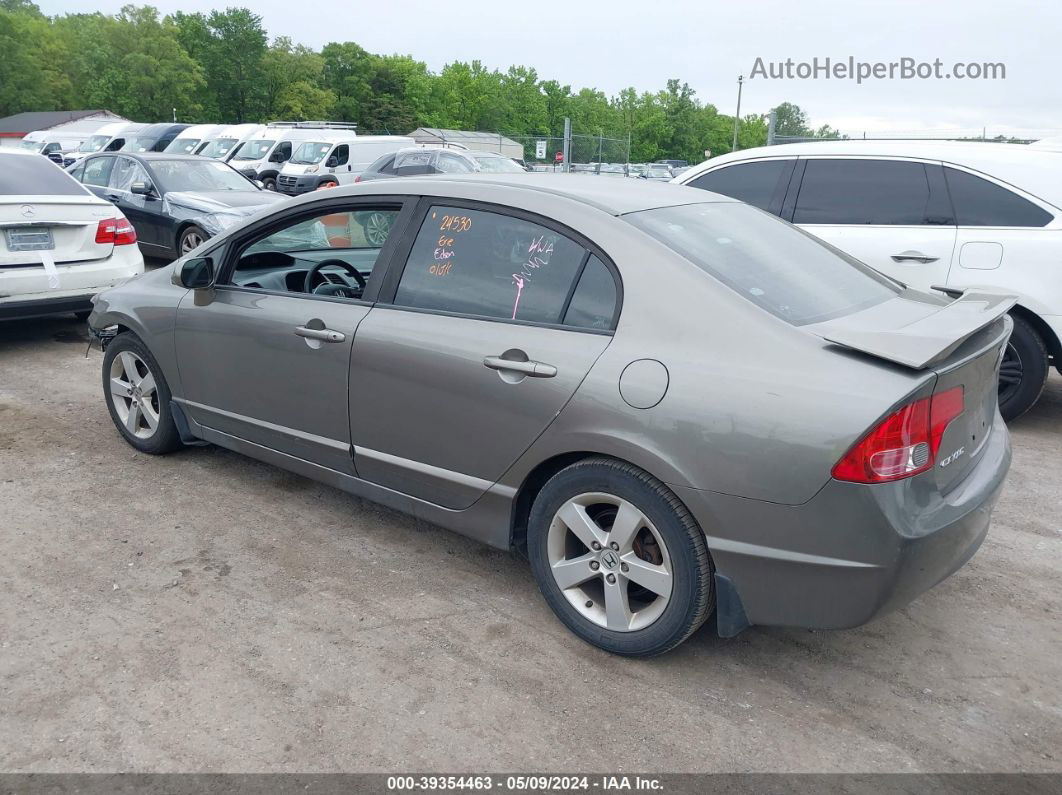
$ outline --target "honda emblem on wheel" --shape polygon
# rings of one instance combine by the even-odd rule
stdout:
[[[619,564],[619,559],[614,551],[608,550],[602,557],[602,562],[605,567],[609,569],[613,569]]]

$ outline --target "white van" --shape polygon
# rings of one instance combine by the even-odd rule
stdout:
[[[219,136],[229,126],[218,124],[198,124],[190,126],[181,132],[163,151],[167,153],[184,154],[192,154],[205,142],[210,141]]]
[[[227,162],[251,180],[260,180],[268,190],[276,190],[276,180],[281,168],[291,157],[294,150],[301,143],[318,139],[325,133],[333,133],[354,137],[356,125],[352,123],[313,121],[301,122],[271,122],[259,137],[246,140],[235,149]]]
[[[277,178],[277,191],[292,195],[296,195],[321,188],[353,183],[360,174],[379,157],[406,147],[415,146],[415,141],[409,136],[364,136],[350,137],[349,133],[343,136],[321,136],[297,145],[290,159],[282,168]]]
[[[72,152],[65,165],[68,166],[89,154],[106,151],[116,151],[122,148],[130,135],[139,131],[146,127],[146,124],[129,122],[115,122],[101,127],[93,134],[86,138],[80,146]]]
[[[238,124],[224,127],[212,138],[201,143],[195,154],[220,160],[227,161],[238,145],[247,140],[257,137],[266,129],[265,125],[257,124]]]

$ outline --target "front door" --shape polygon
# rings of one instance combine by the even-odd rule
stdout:
[[[877,270],[916,289],[927,291],[934,285],[946,285],[956,240],[956,226],[940,164],[895,159],[830,158],[806,159],[793,212],[792,222]]]
[[[536,220],[462,206],[422,206],[419,227],[390,304],[378,304],[360,326],[353,348],[350,387],[350,416],[358,477],[455,510],[468,507],[506,472],[561,411],[611,340],[617,293],[611,270],[582,244]]]
[[[372,246],[365,240],[364,227],[368,214],[398,214],[400,206],[330,201],[314,203],[295,216],[280,212],[280,220],[263,220],[227,245],[216,288],[189,292],[179,304],[176,326],[176,349],[181,382],[180,403],[196,422],[218,431],[348,474],[354,473],[350,444],[347,389],[351,347],[357,330],[371,306],[364,293],[387,246]]]
[[[175,243],[170,234],[171,226],[169,219],[165,214],[159,187],[139,162],[129,157],[117,156],[110,174],[108,184],[103,195],[117,205],[136,230],[138,241],[144,253],[153,256],[164,256],[174,249]],[[155,191],[151,196],[131,193],[131,186],[138,182],[154,185]]]

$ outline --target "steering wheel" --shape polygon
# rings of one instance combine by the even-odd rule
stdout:
[[[328,291],[332,294],[342,294],[343,290],[354,290],[350,288],[339,285],[332,285],[322,279],[322,283],[318,285],[313,284],[314,278],[320,276],[320,272],[324,267],[335,266],[340,267],[357,282],[359,288],[362,292],[366,289],[367,282],[360,272],[353,266],[345,261],[333,258],[320,261],[311,267],[307,273],[304,284],[304,293],[315,293],[316,288],[327,284],[331,287],[340,288],[334,291]],[[346,297],[360,297],[355,294]]]

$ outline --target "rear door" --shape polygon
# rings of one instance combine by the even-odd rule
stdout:
[[[390,287],[380,297],[394,300],[376,305],[359,328],[353,347],[350,382],[350,421],[357,473],[362,478],[455,510],[467,507],[483,494],[553,421],[610,342],[618,307],[618,281],[601,252],[569,231],[540,218],[492,206],[424,200],[406,257],[396,260]]]
[[[932,285],[946,284],[955,246],[956,228],[940,163],[888,158],[822,157],[801,159],[798,169],[799,186],[792,202],[788,198],[783,217],[879,271],[917,289],[928,290]]]

